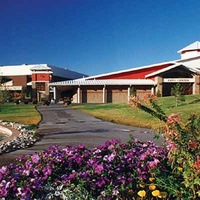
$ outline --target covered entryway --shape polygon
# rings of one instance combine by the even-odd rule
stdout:
[[[137,91],[137,95],[142,98],[147,92],[150,93],[154,93],[155,86],[156,86],[154,81],[149,79],[149,80],[145,79],[123,80],[81,80],[67,81],[51,83],[50,86],[51,87],[53,92],[52,97],[53,95],[57,102],[60,97],[61,99],[61,94],[71,94],[73,95],[72,99],[72,103],[111,103],[128,102],[130,98],[131,93],[131,89],[133,86],[136,91]]]
[[[188,95],[193,94],[193,84],[194,84],[193,82],[191,83],[175,82],[171,83],[164,83],[163,86],[163,96],[171,96],[171,89],[178,83],[180,83],[181,87],[182,86],[184,93],[184,95]]]
[[[163,79],[163,96],[171,96],[171,91],[172,87],[178,83],[180,83],[184,90],[184,94],[186,95],[194,93],[193,92],[193,87],[194,79],[193,77],[194,73],[189,70],[189,69],[182,65],[178,65],[178,66],[168,71],[167,71],[162,75]]]

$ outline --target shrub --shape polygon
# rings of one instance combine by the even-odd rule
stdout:
[[[32,102],[33,104],[37,104],[38,103],[36,99],[33,99]]]
[[[43,100],[43,105],[49,106],[50,105],[50,101],[46,100],[44,102]]]
[[[30,102],[26,99],[22,101],[25,103],[23,104],[28,104]]]
[[[14,101],[17,106],[20,102],[20,101],[21,100],[17,99]]]
[[[158,105],[156,101],[156,96],[149,94],[147,94],[146,102],[151,104],[143,104],[135,97],[132,98],[132,105],[140,109],[165,122],[164,131],[165,144],[168,152],[168,161],[165,170],[160,170],[160,168],[155,169],[154,171],[156,179],[156,184],[163,187],[173,198],[180,199],[196,199],[200,198],[200,134],[200,116],[193,114],[189,117],[186,123],[181,122],[180,117],[176,114],[172,114],[167,117],[166,115]]]
[[[18,158],[16,162],[0,169],[0,197],[4,197],[8,199],[61,199],[59,198],[68,199],[132,199],[146,196],[156,200],[158,195],[164,199],[167,193],[154,184],[153,172],[155,168],[160,168],[160,170],[165,170],[162,164],[166,162],[167,153],[162,147],[158,147],[151,141],[145,143],[141,142],[136,139],[130,139],[130,141],[124,144],[117,140],[108,141],[103,145],[97,147],[91,150],[89,150],[82,145],[75,147],[67,146],[63,149],[59,149],[58,146],[54,146],[43,152],[33,154]]]

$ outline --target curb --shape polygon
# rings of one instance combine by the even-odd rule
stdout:
[[[19,135],[20,132],[17,130],[15,128],[6,126],[0,123],[0,132],[4,135],[8,137],[5,137],[2,141],[1,139],[0,143],[6,142],[11,140],[15,137]]]

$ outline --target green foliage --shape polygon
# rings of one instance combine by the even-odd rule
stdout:
[[[156,179],[156,184],[162,188],[166,191],[172,196],[177,199],[196,199],[200,198],[200,134],[200,116],[196,114],[191,114],[186,123],[181,122],[180,117],[176,114],[172,114],[168,117],[162,110],[158,104],[155,97],[151,95],[148,95],[148,101],[151,105],[144,105],[140,103],[137,99],[133,99],[133,104],[140,109],[157,118],[165,122],[164,131],[163,135],[165,139],[165,144],[168,151],[168,162],[163,164],[164,168],[162,170],[158,169],[154,170],[154,175]]]
[[[2,78],[0,75],[0,104],[4,103],[11,97],[10,93],[7,89],[2,87]]]
[[[141,110],[137,109],[131,109],[130,104],[124,103],[116,103],[108,104],[110,103],[106,104],[71,104],[70,107],[76,109],[78,109],[86,113],[101,119],[114,122],[115,123],[123,124],[128,125],[140,127],[151,128],[155,128],[155,126],[160,126],[161,122],[147,113]],[[174,112],[179,114],[179,116],[184,120],[182,121],[187,121],[188,116],[193,112],[200,114],[200,95],[185,95],[185,102],[180,102],[178,107],[175,107],[174,101],[174,97],[172,96],[157,98],[157,103],[164,112],[168,115]]]
[[[88,200],[93,199],[91,195],[89,193],[84,187],[83,184],[81,184],[82,181],[80,180],[80,184],[76,185],[72,184],[68,186],[70,187],[66,187],[63,191],[64,195],[66,199],[70,199],[83,200],[83,199]]]
[[[162,95],[160,91],[161,90],[158,90],[156,95],[158,96],[156,97],[161,97]]]
[[[41,116],[39,112],[36,109],[35,105],[31,104],[28,104],[20,103],[17,105],[14,103],[5,103],[1,105],[0,121],[1,120],[14,122],[18,122],[24,124],[30,124],[37,125],[41,120]]]
[[[137,94],[137,90],[133,87],[131,87],[130,94],[134,96],[138,95]]]
[[[0,90],[0,102],[1,104],[6,102],[10,97],[10,92],[7,90]]]
[[[178,101],[185,101],[184,90],[180,83],[178,83],[172,87],[171,90],[171,95],[175,97],[175,104],[177,108],[178,105]]]

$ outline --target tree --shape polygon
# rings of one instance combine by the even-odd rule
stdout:
[[[10,93],[7,89],[7,88],[3,86],[2,81],[3,79],[1,75],[0,78],[0,104],[5,103],[10,97]]]
[[[184,90],[180,83],[178,83],[174,85],[171,89],[171,95],[175,97],[175,105],[177,108],[178,104],[178,101],[185,101]]]

